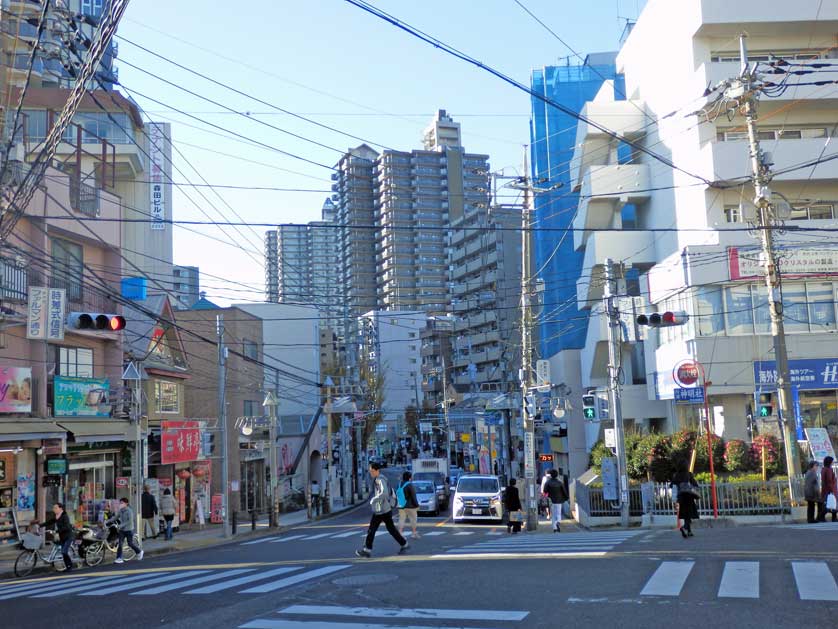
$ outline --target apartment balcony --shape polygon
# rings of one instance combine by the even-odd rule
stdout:
[[[798,167],[816,160],[823,150],[825,141],[822,137],[805,139],[783,139],[763,144],[763,148],[773,154],[773,181],[789,182],[808,181],[825,181],[838,179],[838,160],[825,161],[814,167]],[[748,179],[752,175],[749,160],[748,142],[744,141],[718,141],[707,143],[701,150],[701,170],[698,174],[712,180]],[[793,167],[797,169],[783,173],[784,169]]]
[[[28,289],[30,277],[30,271],[27,267],[23,258],[18,259],[14,259],[6,257],[0,257],[0,297],[3,301],[26,302],[28,298]]]
[[[457,320],[455,323],[455,331],[459,332],[463,330],[470,329],[489,323],[497,323],[497,313],[494,311],[485,311],[464,319]]]
[[[652,265],[656,262],[655,234],[650,232],[632,232],[629,237],[623,231],[595,232],[589,237],[585,250],[582,267],[585,274],[577,280],[577,292],[578,308],[583,309],[591,308],[591,304],[602,298],[602,286],[604,281],[603,270],[605,260],[609,258],[633,265]]]
[[[587,103],[581,112],[583,116],[607,129],[613,130],[632,140],[639,138],[645,133],[650,121],[642,101],[625,101],[592,101]],[[614,140],[599,129],[587,123],[581,123],[577,126],[576,145],[570,166],[571,189],[577,189],[587,168],[603,161],[603,156],[608,154]]]

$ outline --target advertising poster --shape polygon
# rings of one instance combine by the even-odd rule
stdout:
[[[18,492],[17,505],[17,510],[20,511],[34,510],[35,506],[35,479],[33,473],[19,474],[17,480],[17,488]]]
[[[0,413],[31,413],[31,368],[7,367],[0,367]]]
[[[109,400],[110,392],[108,379],[82,378],[55,376],[54,381],[54,413],[56,417],[109,417],[111,409]]]
[[[813,427],[804,429],[807,437],[812,454],[813,459],[820,462],[827,456],[835,458],[835,454],[828,432],[826,428],[818,428]]]
[[[198,505],[201,505],[202,514],[205,519],[210,515],[207,509],[211,504],[210,492],[211,490],[211,461],[208,460],[204,461],[196,461],[192,467],[192,498],[196,506],[196,513],[195,518],[198,519]]]
[[[222,504],[222,494],[213,494],[211,501],[211,523],[223,523]]]

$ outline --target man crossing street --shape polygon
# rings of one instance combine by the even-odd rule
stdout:
[[[551,520],[553,532],[560,532],[561,515],[563,503],[568,500],[568,495],[563,482],[558,479],[558,471],[555,469],[551,469],[548,476],[550,476],[544,484],[544,491],[547,495],[551,504]]]
[[[369,464],[369,473],[373,480],[373,495],[369,502],[373,512],[369,526],[364,547],[356,551],[356,555],[360,557],[370,557],[376,533],[382,521],[388,532],[400,544],[400,552],[407,550],[409,546],[407,541],[398,531],[393,521],[391,498],[392,493],[387,479],[379,473],[381,468],[380,463],[374,462]]]

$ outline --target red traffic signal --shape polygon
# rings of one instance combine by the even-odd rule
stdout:
[[[68,314],[67,323],[67,328],[72,329],[98,331],[110,331],[112,332],[124,330],[126,326],[126,319],[121,315],[109,313],[98,313],[72,312]]]
[[[659,327],[667,327],[685,325],[688,321],[690,316],[686,313],[681,311],[666,311],[662,313],[641,314],[636,317],[636,324],[640,326]]]

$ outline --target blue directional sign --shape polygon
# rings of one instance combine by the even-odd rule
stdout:
[[[676,403],[695,404],[699,404],[704,403],[704,387],[695,387],[691,388],[674,388],[674,398]]]

